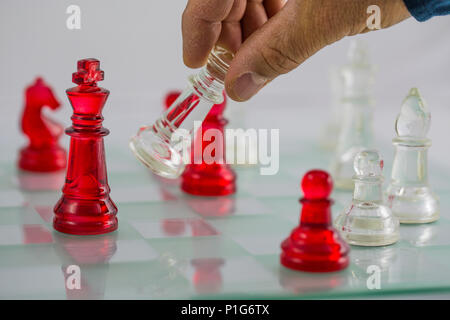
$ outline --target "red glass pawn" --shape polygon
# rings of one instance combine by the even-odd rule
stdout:
[[[301,185],[305,197],[300,200],[302,207],[300,225],[294,229],[288,238],[282,242],[281,264],[288,268],[302,271],[317,272],[329,272],[341,270],[347,267],[349,263],[349,247],[346,242],[342,239],[336,229],[332,228],[331,215],[331,210],[332,200],[328,198],[332,190],[333,184],[331,177],[327,172],[320,170],[311,170],[304,175]]]
[[[109,196],[110,189],[108,184],[103,137],[110,132],[102,126],[103,118],[101,112],[109,94],[108,90],[97,86],[97,81],[103,80],[105,74],[99,68],[101,63],[95,59],[86,59],[78,61],[78,71],[73,74],[73,80],[78,86],[71,88],[66,91],[74,111],[72,118],[73,126],[67,129],[66,133],[71,136],[69,160],[65,184],[63,188],[63,195],[54,208],[55,215],[53,225],[56,230],[66,233],[81,235],[101,234],[111,232],[117,229],[118,224],[116,216],[117,208]]]
[[[37,78],[34,84],[26,88],[25,93],[25,105],[21,122],[22,131],[29,138],[29,145],[20,150],[18,163],[18,167],[23,170],[35,172],[51,172],[65,169],[67,156],[65,149],[58,144],[58,140],[63,132],[63,126],[53,120],[48,118],[42,113],[42,109],[46,106],[53,110],[59,109],[60,105],[51,88],[46,84],[42,78]]]
[[[222,116],[226,105],[226,96],[224,92],[224,101],[220,104],[214,105],[203,122],[201,128],[203,134],[197,133],[193,142],[202,148],[192,146],[191,151],[191,164],[187,165],[182,175],[182,180],[181,187],[184,192],[195,195],[204,196],[223,196],[235,193],[236,189],[236,183],[235,185],[236,176],[234,172],[226,162],[225,153],[225,147],[224,128],[228,121]],[[205,134],[209,129],[214,129],[220,132],[221,141],[213,141],[205,143]],[[210,164],[206,163],[204,157],[206,148],[211,149],[211,144],[215,144],[216,148],[211,151],[211,155],[216,160]],[[202,159],[201,164],[195,164],[195,159]]]

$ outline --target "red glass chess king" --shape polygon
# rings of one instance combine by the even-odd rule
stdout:
[[[203,122],[201,128],[203,134],[196,133],[194,143],[198,146],[202,145],[202,148],[191,148],[191,164],[187,165],[182,175],[182,182],[181,187],[184,192],[195,195],[204,196],[223,196],[233,194],[236,190],[236,183],[235,185],[236,176],[234,172],[226,162],[225,149],[224,128],[228,121],[222,116],[226,105],[226,96],[224,93],[224,101],[220,104],[215,104]],[[209,144],[205,138],[205,134],[209,129],[218,130],[223,138],[218,141],[213,140]],[[211,156],[216,160],[212,163],[206,163],[204,157],[206,148],[211,148],[212,142],[217,147],[211,152]],[[198,164],[194,162],[196,158],[202,159],[202,163]],[[196,155],[199,151],[202,153]]]
[[[332,200],[328,198],[332,190],[333,184],[331,177],[327,172],[320,170],[311,170],[303,177],[301,185],[304,195],[300,201],[302,205],[300,224],[281,245],[282,250],[281,257],[281,263],[288,268],[302,271],[317,272],[329,272],[341,270],[347,267],[349,263],[349,247],[336,230],[332,227],[331,216],[331,210]]]
[[[37,78],[34,84],[26,88],[25,95],[25,105],[22,117],[21,126],[24,133],[29,138],[29,145],[20,150],[18,165],[20,169],[35,172],[55,172],[66,168],[66,151],[58,144],[58,140],[63,132],[63,127],[58,123],[46,117],[42,113],[42,109],[46,106],[53,110],[59,109],[60,104],[53,93],[50,87],[44,82],[42,78]]]
[[[108,90],[97,86],[97,81],[103,80],[105,74],[100,69],[100,62],[95,59],[85,59],[78,61],[78,71],[73,74],[73,80],[78,86],[71,88],[66,91],[74,111],[72,118],[73,126],[67,129],[66,133],[71,136],[71,141],[69,155],[69,160],[65,184],[63,188],[63,195],[54,208],[55,214],[53,224],[55,229],[61,232],[79,235],[87,235],[108,233],[117,229],[118,224],[116,216],[117,208],[109,196],[110,189],[108,185],[103,137],[110,132],[102,126],[103,118],[101,112],[109,94]]]

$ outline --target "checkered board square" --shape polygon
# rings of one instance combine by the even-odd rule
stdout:
[[[71,236],[54,231],[51,224],[53,207],[61,194],[61,177],[29,174],[17,171],[13,162],[0,164],[0,298],[24,299],[147,299],[218,298],[304,298],[319,297],[330,298],[359,297],[367,295],[402,294],[426,292],[450,292],[450,195],[447,170],[430,165],[430,182],[440,198],[442,218],[434,224],[401,226],[401,240],[393,246],[372,248],[352,247],[350,267],[342,272],[326,274],[313,274],[285,269],[279,264],[280,244],[299,221],[301,191],[299,185],[302,175],[311,168],[327,168],[329,155],[318,151],[314,146],[304,147],[300,155],[288,154],[280,158],[280,172],[273,176],[261,176],[257,166],[235,167],[238,177],[238,193],[231,197],[214,198],[189,196],[181,192],[177,181],[168,181],[153,176],[131,156],[126,146],[114,146],[107,154],[111,196],[118,206],[119,229],[115,233],[99,236]],[[381,272],[381,290],[369,290],[366,284],[368,278],[367,267],[377,265]],[[332,195],[335,201],[332,215],[336,215],[351,201],[351,193],[336,191]],[[70,289],[66,284],[72,265],[80,266],[81,289]],[[26,187],[34,182],[54,190],[41,191]],[[385,177],[391,171],[387,162]]]

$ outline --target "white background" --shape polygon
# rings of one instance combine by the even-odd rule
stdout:
[[[130,0],[126,1],[98,0],[83,1],[77,0],[1,0],[0,7],[0,160],[9,161],[15,160],[17,149],[26,142],[19,130],[18,124],[23,104],[23,90],[37,75],[41,75],[52,86],[63,105],[60,110],[52,115],[66,126],[70,124],[71,111],[64,90],[72,86],[71,75],[75,70],[77,59],[92,57],[99,58],[106,77],[100,85],[112,91],[104,110],[105,126],[111,130],[111,135],[106,138],[106,143],[126,147],[128,139],[141,124],[152,123],[162,110],[162,98],[169,89],[184,87],[186,76],[193,72],[183,65],[181,53],[181,16],[186,0]],[[369,43],[372,61],[378,66],[376,88],[375,129],[379,143],[389,144],[394,134],[393,124],[401,102],[411,86],[417,86],[428,103],[433,118],[430,134],[434,144],[429,153],[433,160],[446,164],[450,159],[450,101],[450,17],[437,17],[423,23],[416,22],[413,18],[389,29],[370,33],[363,36]],[[280,135],[281,142],[316,139],[327,119],[330,97],[328,73],[331,66],[345,63],[349,38],[324,49],[293,72],[278,79],[262,90],[258,96],[246,103],[230,103],[228,112],[235,124],[240,122],[235,118],[242,114],[248,126],[266,128],[281,128]],[[71,3],[81,6],[81,30],[67,30],[66,25],[66,9]],[[67,146],[68,139],[64,137],[62,143]],[[391,155],[384,155],[388,162]]]

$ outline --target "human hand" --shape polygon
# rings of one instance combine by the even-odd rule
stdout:
[[[387,28],[411,16],[402,0],[288,0],[284,6],[285,0],[189,0],[182,17],[183,49],[184,63],[189,67],[196,68],[204,65],[211,50],[217,44],[235,53],[235,56],[228,71],[225,81],[226,92],[233,100],[244,101],[249,99],[268,83],[280,75],[290,72],[322,48],[345,37],[371,31],[366,24],[368,16],[367,9],[370,5],[378,5],[381,10],[381,28]]]

